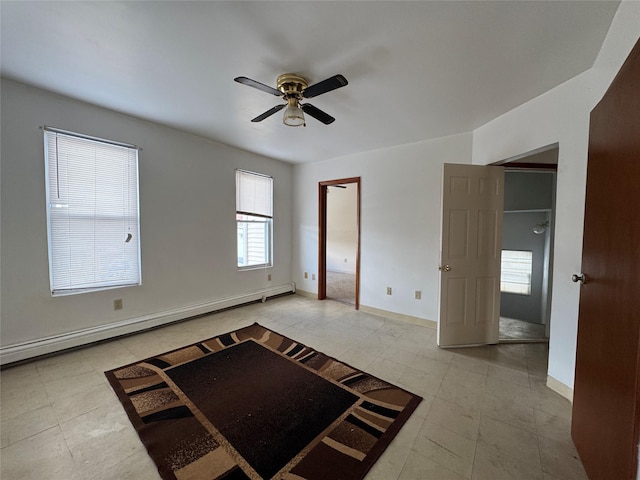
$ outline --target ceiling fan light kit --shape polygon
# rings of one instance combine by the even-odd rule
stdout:
[[[273,95],[283,97],[287,103],[276,106],[251,120],[253,122],[260,122],[286,107],[283,118],[283,123],[288,126],[306,126],[304,113],[327,125],[333,122],[335,118],[308,103],[299,103],[304,99],[311,98],[347,85],[348,83],[345,77],[341,75],[336,75],[309,87],[306,79],[296,74],[289,73],[280,75],[277,79],[277,90],[271,87],[246,77],[236,77],[234,81],[252,87]]]
[[[294,98],[288,98],[287,100],[288,104],[284,112],[283,121],[285,125],[294,127],[299,126],[306,126],[304,117],[303,112],[298,105],[298,101]]]
[[[287,106],[284,113],[283,119],[283,123],[288,126],[306,126],[303,112],[299,106],[299,102],[302,98],[302,93],[308,86],[307,80],[302,77],[294,74],[282,74],[277,79],[277,88],[283,95],[287,102]]]

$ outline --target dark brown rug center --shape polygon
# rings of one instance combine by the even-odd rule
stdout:
[[[252,340],[248,340],[219,352],[171,369],[166,372],[182,391],[256,471],[262,478],[271,478],[317,436],[360,398],[286,359]]]
[[[163,479],[180,480],[256,480],[274,478],[286,480],[361,480],[376,461],[420,402],[422,398],[259,325],[250,326],[110,371],[106,375]]]

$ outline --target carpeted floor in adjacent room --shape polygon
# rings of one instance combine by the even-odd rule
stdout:
[[[327,271],[326,274],[326,294],[328,299],[339,301],[351,305],[355,305],[356,286],[355,283],[355,274]]]

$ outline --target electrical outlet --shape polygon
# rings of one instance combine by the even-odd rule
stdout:
[[[392,289],[391,287],[387,287],[386,293],[388,294],[386,295],[392,295]]]
[[[114,310],[121,310],[123,307],[123,303],[122,299],[115,299],[113,303],[114,307]]]
[[[415,292],[415,299],[420,300],[421,298],[421,291],[417,290]]]
[[[316,275],[314,274],[312,274],[312,280],[316,280]]]
[[[271,274],[268,274],[267,276],[267,280],[270,281],[271,281]]]
[[[304,279],[308,279],[308,272],[304,272]]]
[[[348,261],[348,260],[346,257],[344,260],[344,263],[347,263]]]

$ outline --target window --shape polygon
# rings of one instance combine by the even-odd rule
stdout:
[[[236,211],[237,233],[237,267],[242,268],[251,268],[271,266],[272,262],[271,257],[273,185],[273,177],[241,170],[236,170]]]
[[[141,284],[138,190],[138,151],[136,147],[124,145],[53,129],[46,127],[45,132],[45,157],[47,201],[47,227],[48,233],[51,292],[54,296]]]
[[[527,295],[531,294],[532,251],[523,251],[503,250],[501,262],[501,292]]]

